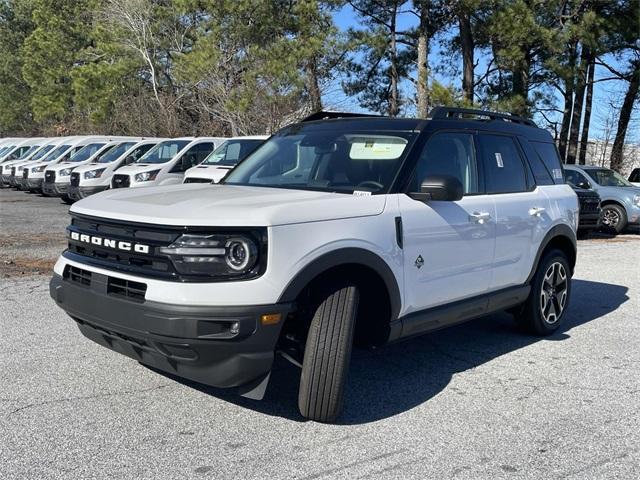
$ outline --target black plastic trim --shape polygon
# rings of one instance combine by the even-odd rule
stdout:
[[[395,320],[399,314],[401,306],[401,300],[400,291],[394,274],[386,262],[375,253],[359,248],[343,248],[325,254],[310,263],[291,280],[279,298],[278,303],[294,302],[303,289],[317,276],[334,267],[350,264],[358,264],[374,270],[383,280],[386,286],[391,305],[391,321]]]
[[[526,282],[529,283],[537,270],[539,262],[544,251],[552,240],[558,237],[562,237],[570,241],[573,247],[574,258],[572,263],[570,264],[572,271],[575,266],[575,259],[577,255],[577,242],[575,232],[567,225],[563,224],[559,224],[550,229],[542,240],[538,250],[531,270]]]

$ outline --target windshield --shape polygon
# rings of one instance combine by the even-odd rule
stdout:
[[[122,143],[99,155],[99,158],[95,159],[92,163],[108,163],[112,162],[116,160],[129,150],[137,142],[125,142],[127,143]]]
[[[85,161],[89,159],[101,148],[106,144],[104,143],[91,143],[93,144],[88,144],[79,150],[73,155],[71,157],[68,161],[71,162],[80,162]]]
[[[26,158],[30,155],[36,150],[40,148],[40,145],[33,145],[25,151],[22,154],[19,158],[19,160],[25,159]]]
[[[71,145],[61,145],[56,148],[47,155],[46,156],[46,157],[42,160],[46,162],[51,161],[56,159],[62,155],[69,149],[71,148]]]
[[[347,193],[358,191],[373,193],[381,193],[387,190],[394,178],[400,165],[408,143],[414,133],[402,131],[362,131],[346,132],[342,129],[335,131],[323,129],[302,129],[298,127],[280,135],[271,138],[231,171],[224,183],[229,184],[316,190]]]
[[[12,151],[4,160],[5,161],[11,161],[19,159],[21,157],[23,153],[29,149],[29,147],[25,146],[21,147],[19,147]]]
[[[151,164],[158,164],[165,163],[172,159],[177,153],[191,142],[188,140],[171,140],[165,141],[159,143],[138,160],[134,163]]]
[[[33,160],[38,160],[46,156],[48,152],[50,152],[54,146],[55,145],[47,145],[43,147],[30,159]]]
[[[634,186],[625,179],[625,178],[613,170],[607,169],[601,168],[603,169],[590,169],[585,171],[594,179],[595,182],[601,186],[610,187],[629,187]]]
[[[245,158],[257,148],[265,140],[257,139],[239,139],[237,140],[230,140],[225,142],[212,152],[201,164],[202,165],[232,166],[237,164],[241,160]]]

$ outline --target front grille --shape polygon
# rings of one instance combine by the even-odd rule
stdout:
[[[91,282],[92,273],[90,271],[79,268],[71,265],[67,265],[64,271],[63,276],[66,280],[86,286],[90,286]]]
[[[29,178],[28,177],[28,170],[29,172],[28,168],[24,168],[23,170],[22,177],[25,179]]]
[[[46,183],[54,183],[55,181],[56,176],[55,171],[48,170],[45,172],[44,181]]]
[[[583,196],[579,197],[580,213],[586,214],[593,213],[600,213],[600,198],[595,196],[591,196],[587,197]]]
[[[203,178],[197,178],[191,177],[193,178],[186,178],[184,181],[184,183],[211,183],[212,181],[211,179]]]
[[[147,288],[147,285],[143,283],[112,277],[108,277],[107,292],[108,294],[122,297],[136,301],[144,301]]]
[[[78,187],[79,186],[80,178],[80,173],[74,172],[72,172],[70,178],[70,185],[74,187]]]
[[[126,188],[130,186],[130,177],[129,175],[121,174],[115,174],[113,177],[112,184],[112,188]]]
[[[11,176],[15,176],[16,171],[16,167],[12,167],[11,170]]]

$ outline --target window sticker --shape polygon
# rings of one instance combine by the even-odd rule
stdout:
[[[353,195],[356,196],[371,196],[373,192],[367,191],[354,190]]]
[[[502,168],[504,167],[503,160],[501,154],[502,153],[496,152],[495,154],[497,166],[500,168]]]
[[[554,179],[561,180],[563,179],[562,170],[560,169],[553,169],[552,172]]]

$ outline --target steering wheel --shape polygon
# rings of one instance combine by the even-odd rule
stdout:
[[[384,189],[384,185],[376,181],[363,181],[356,186],[356,190],[359,187],[364,187],[375,188],[376,190],[380,190]]]

